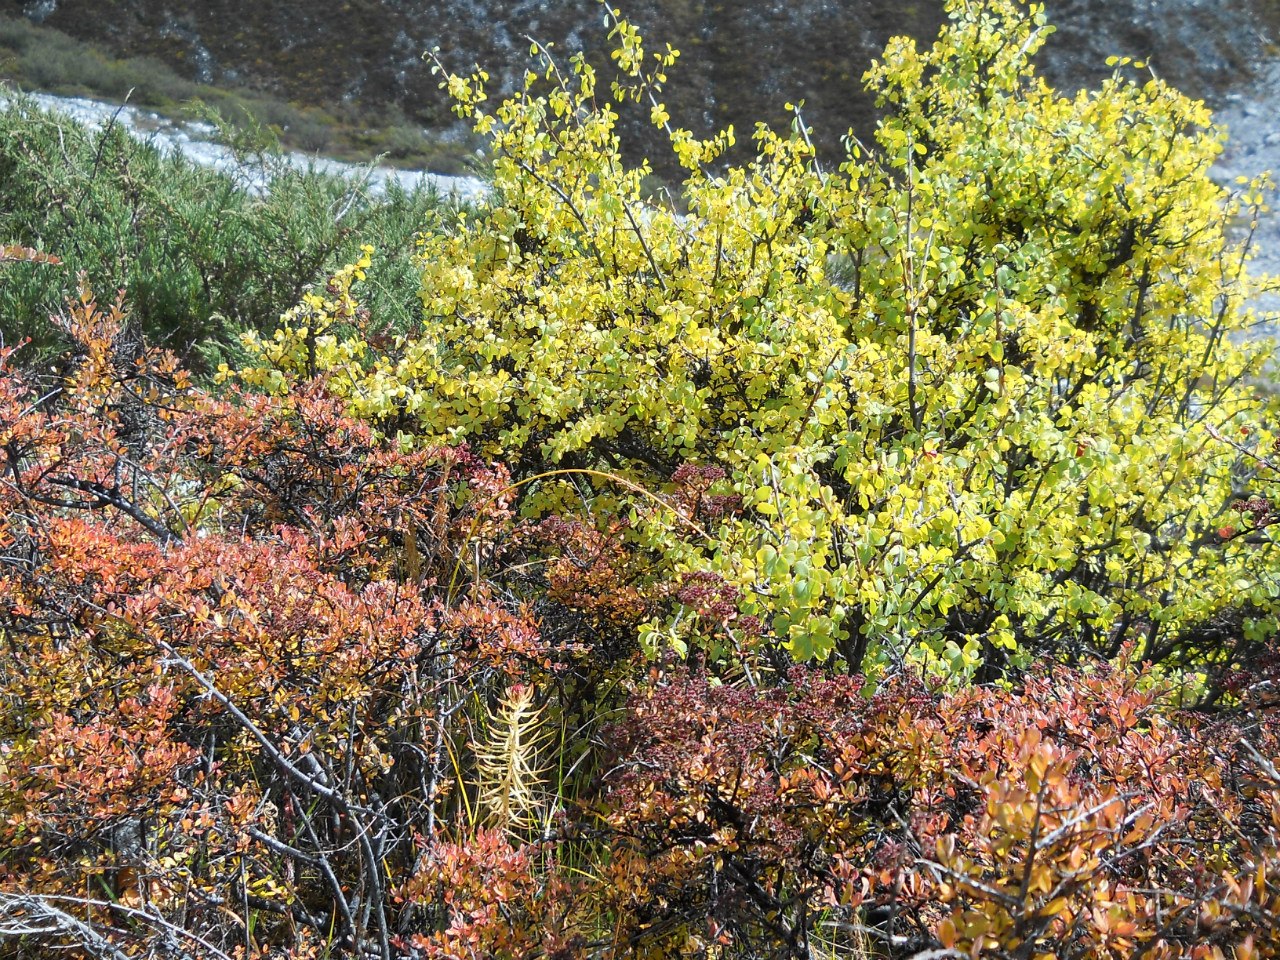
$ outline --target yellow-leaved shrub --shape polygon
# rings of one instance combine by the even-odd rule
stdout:
[[[494,160],[488,204],[421,244],[423,327],[386,348],[329,329],[323,297],[258,351],[262,367],[242,375],[267,385],[321,369],[357,414],[412,442],[464,441],[526,478],[554,468],[605,469],[657,490],[682,462],[719,465],[743,506],[692,538],[620,487],[578,479],[572,498],[552,479],[521,488],[527,511],[573,509],[634,518],[633,535],[673,573],[713,572],[734,589],[739,609],[799,659],[843,656],[854,669],[886,670],[908,662],[964,677],[1044,655],[1110,655],[1132,640],[1151,654],[1218,657],[1222,623],[1246,640],[1262,633],[1278,592],[1271,545],[1218,535],[1248,474],[1239,452],[1209,436],[1209,426],[1253,444],[1269,443],[1261,403],[1248,386],[1265,351],[1240,345],[1260,283],[1245,270],[1249,250],[1231,234],[1263,205],[1263,178],[1227,191],[1209,178],[1222,142],[1206,108],[1125,61],[1099,89],[1064,97],[1036,75],[1030,59],[1050,32],[1041,8],[1005,0],[950,1],[950,20],[930,50],[896,39],[865,76],[887,111],[870,148],[853,137],[838,170],[818,162],[799,113],[790,135],[758,128],[750,163],[727,163],[733,130],[704,141],[671,126],[660,95],[676,51],[647,52],[636,30],[610,10],[620,80],[606,90],[581,56],[559,65],[538,46],[524,89],[490,109],[483,74],[446,78],[459,112],[490,138]],[[625,163],[615,130],[620,104],[636,100],[665,131],[688,177],[674,196],[652,196],[647,166]],[[687,609],[648,626],[647,642],[682,646],[701,632]],[[342,277],[332,310],[350,317],[347,290],[357,266]]]

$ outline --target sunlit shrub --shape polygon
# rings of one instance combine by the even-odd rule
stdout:
[[[837,656],[877,673],[910,664],[960,677],[990,678],[1042,655],[1111,657],[1129,640],[1156,654],[1228,660],[1218,625],[1248,606],[1256,623],[1275,609],[1274,547],[1218,537],[1249,462],[1205,432],[1212,425],[1232,430],[1261,410],[1245,384],[1264,351],[1236,346],[1257,287],[1244,268],[1249,249],[1229,239],[1228,225],[1258,209],[1265,180],[1228,193],[1208,178],[1221,143],[1206,109],[1127,63],[1097,90],[1064,97],[1036,77],[1030,59],[1050,31],[1039,8],[996,0],[951,5],[951,21],[929,51],[896,40],[866,76],[887,112],[872,149],[853,141],[839,171],[818,166],[800,118],[790,136],[755,130],[757,160],[742,168],[717,163],[733,132],[702,143],[671,125],[659,96],[675,52],[647,53],[633,26],[612,17],[621,79],[610,96],[581,57],[558,65],[543,51],[523,90],[489,110],[482,74],[446,77],[459,111],[492,140],[494,196],[485,214],[421,242],[423,332],[381,349],[335,333],[314,355],[356,415],[425,443],[466,441],[527,477],[553,466],[605,468],[655,490],[685,461],[721,468],[743,508],[690,537],[609,482],[580,493],[595,516],[639,514],[634,541],[663,553],[669,570],[717,575],[734,589],[740,613],[765,625],[755,648],[780,646],[799,661]],[[619,156],[616,101],[646,102],[689,175],[671,205],[645,199],[646,166],[628,167]],[[247,376],[280,385],[299,372],[300,328],[251,345],[261,364]],[[694,641],[721,658],[735,649],[678,613],[652,621],[645,640],[653,651]],[[529,484],[525,510],[560,509],[565,496],[552,484]],[[1250,444],[1267,442],[1256,422]]]

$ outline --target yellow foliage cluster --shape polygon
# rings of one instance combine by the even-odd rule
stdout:
[[[464,441],[526,476],[553,465],[602,465],[652,487],[682,461],[719,464],[745,507],[695,542],[673,535],[661,518],[638,512],[635,534],[674,571],[714,571],[740,591],[742,613],[756,615],[799,659],[839,655],[871,670],[913,664],[959,676],[1060,648],[1112,654],[1123,642],[1167,643],[1230,608],[1273,610],[1278,589],[1270,547],[1217,536],[1246,477],[1238,452],[1210,439],[1207,427],[1268,444],[1260,403],[1248,388],[1261,352],[1240,345],[1259,288],[1229,228],[1256,215],[1268,184],[1263,178],[1227,192],[1208,177],[1222,142],[1205,107],[1125,63],[1099,89],[1063,97],[1036,75],[1030,61],[1050,31],[1041,8],[1006,0],[952,1],[949,22],[930,50],[897,39],[865,77],[888,111],[870,148],[850,136],[846,160],[834,171],[817,160],[799,112],[791,134],[757,128],[753,161],[729,165],[732,130],[706,141],[671,127],[660,93],[676,51],[647,52],[636,29],[610,10],[620,79],[607,94],[581,56],[562,67],[538,46],[524,89],[489,110],[483,74],[447,78],[459,112],[490,138],[494,157],[489,204],[440,235],[421,238],[423,332],[384,349],[331,331],[367,258],[289,316],[274,340],[252,344],[262,363],[242,376],[266,387],[324,370],[355,413],[417,442]],[[689,175],[675,199],[655,200],[646,190],[647,166],[624,163],[616,132],[620,103],[645,103]],[[696,617],[650,624],[650,644],[687,643]],[[538,510],[539,487],[531,484],[525,507]]]

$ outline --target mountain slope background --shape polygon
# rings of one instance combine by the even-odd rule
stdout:
[[[594,0],[211,0],[193,4],[166,0],[0,0],[0,15],[21,16],[102,46],[116,57],[156,57],[192,80],[264,92],[302,106],[320,106],[351,123],[414,123],[445,137],[463,135],[421,53],[439,46],[444,63],[455,70],[482,64],[506,90],[528,64],[528,37],[555,44],[564,54],[581,49],[602,66],[608,49],[601,8]],[[731,123],[746,133],[758,120],[785,125],[784,102],[805,100],[805,116],[822,148],[832,151],[849,128],[865,136],[874,122],[874,106],[861,88],[862,74],[890,36],[905,33],[923,39],[932,37],[943,17],[942,0],[635,0],[620,6],[653,44],[670,43],[684,53],[670,83],[668,105],[677,122],[703,134]],[[1191,94],[1214,101],[1242,82],[1275,50],[1270,39],[1280,22],[1280,3],[1275,0],[1053,0],[1047,4],[1050,20],[1059,28],[1040,63],[1051,81],[1066,86],[1088,85],[1106,71],[1105,58],[1117,53],[1147,59],[1155,70]],[[631,152],[654,154],[642,117],[629,117]]]

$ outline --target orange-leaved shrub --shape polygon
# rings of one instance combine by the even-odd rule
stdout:
[[[516,535],[506,472],[459,447],[404,450],[348,416],[319,379],[279,398],[196,390],[172,360],[131,338],[123,305],[102,306],[85,291],[59,322],[78,346],[59,378],[19,370],[12,345],[0,353],[0,914],[0,955],[39,956],[58,948],[89,956],[403,956],[453,942],[459,923],[481,936],[479,918],[459,919],[464,893],[437,896],[438,884],[467,869],[515,870],[532,855],[513,846],[516,830],[480,817],[476,794],[507,758],[478,746],[500,742],[501,704],[517,695],[556,703],[557,717],[569,717],[577,689],[613,663],[584,642],[543,635],[530,602],[481,567],[502,568],[508,552],[541,550],[536,532]],[[500,887],[486,881],[475,895],[489,897]]]
[[[586,513],[519,519],[509,473],[462,447],[408,445],[348,416],[324,375],[300,380],[278,395],[197,389],[171,358],[131,337],[124,305],[101,306],[86,290],[58,321],[77,346],[56,375],[18,368],[13,346],[0,355],[0,943],[0,956],[171,957],[553,958],[834,956],[1067,958],[1280,957],[1280,732],[1273,693],[1274,644],[1217,682],[1214,703],[1196,710],[1133,662],[1034,671],[1002,686],[958,689],[904,673],[867,683],[833,665],[794,667],[780,655],[743,660],[741,672],[673,650],[649,662],[634,643],[638,625],[661,605],[678,605],[729,642],[759,628],[739,613],[732,583],[697,571],[666,582],[625,538],[625,520]],[[741,504],[716,490],[717,468],[685,464],[649,502],[688,537]]]
[[[444,351],[404,340],[407,368],[374,357],[376,319],[351,296],[369,254],[305,296],[259,352],[265,364],[204,389],[132,333],[124,301],[102,306],[85,289],[56,320],[75,350],[50,370],[0,346],[0,957],[432,960],[763,958],[1280,958],[1280,738],[1271,500],[1258,492],[1222,527],[1238,484],[1254,482],[1267,430],[1246,420],[1256,401],[1237,385],[1254,360],[1225,350],[1210,377],[1204,367],[1249,289],[1216,241],[1230,205],[1199,176],[1212,151],[1198,133],[1201,111],[1160,86],[1112,80],[1117,99],[1057,100],[1018,65],[1041,31],[1040,10],[953,3],[959,25],[925,61],[900,46],[886,90],[922,93],[910,65],[928,67],[928,97],[885,129],[888,163],[838,189],[809,164],[799,138],[760,137],[769,158],[723,184],[695,162],[705,224],[736,223],[725,246],[691,220],[640,202],[634,170],[615,183],[611,114],[588,107],[590,79],[545,103],[583,148],[572,191],[516,176],[523,150],[540,154],[531,176],[572,158],[536,97],[505,108],[504,196],[481,227],[427,247],[428,328],[457,334]],[[1071,155],[1084,186],[1146,169],[1160,207],[1130,209],[1121,190],[1101,254],[1093,189],[1076,191],[1069,218],[1024,230],[1059,177],[1023,183],[1024,146],[1059,126],[1103,147],[1117,128],[1143,163]],[[966,161],[998,127],[1018,149],[996,158],[1015,216],[945,212],[990,271],[962,270],[916,228],[917,198],[990,205]],[[963,79],[981,56],[998,67],[1001,111],[977,127]],[[820,279],[835,250],[848,250],[871,299]],[[1103,120],[1147,116],[1178,162],[1151,166],[1141,130]],[[1041,372],[1023,326],[1035,320],[1037,343],[1080,342]],[[667,283],[696,306],[712,287],[726,310],[666,310]],[[786,237],[731,194],[771,195]],[[896,326],[880,322],[907,273],[919,277]],[[485,370],[441,366],[474,339]],[[791,202],[824,181],[828,212]],[[1195,317],[1216,302],[1225,320],[1206,333]],[[561,309],[588,339],[556,339]],[[639,58],[637,37],[616,21],[623,56]],[[1050,276],[1039,270],[1067,243],[1072,261]],[[0,248],[0,260],[50,261],[23,248]],[[1227,429],[1258,431],[1250,442],[1221,447]],[[545,365],[554,355],[586,363],[577,373]],[[656,323],[672,352],[648,356]],[[852,238],[833,226],[848,200]],[[1084,279],[1059,298],[1061,270]],[[531,239],[525,214],[555,234]],[[487,315],[509,344],[484,339]]]
[[[1089,671],[1053,669],[1014,690],[980,688],[945,694],[917,681],[894,682],[866,696],[857,677],[827,677],[798,667],[777,687],[728,686],[683,670],[651,679],[636,689],[627,714],[610,735],[618,760],[605,792],[602,819],[612,840],[605,898],[618,917],[617,933],[642,955],[675,956],[693,944],[700,955],[1069,958],[1280,957],[1280,725],[1266,703],[1241,704],[1232,714],[1207,717],[1170,709],[1158,691],[1141,689],[1132,670],[1100,666]]]

